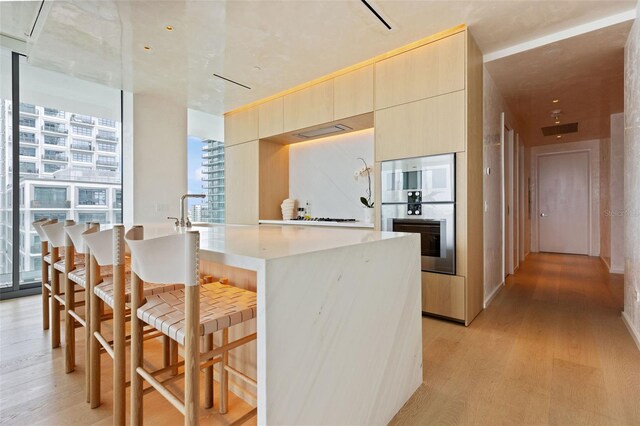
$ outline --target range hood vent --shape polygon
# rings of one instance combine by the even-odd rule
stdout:
[[[552,126],[542,127],[541,129],[544,136],[549,136],[558,135],[577,132],[578,130],[578,122],[573,122],[575,123],[570,123]]]
[[[300,138],[307,139],[314,138],[318,137],[346,131],[353,128],[340,124],[330,126],[318,128],[295,134],[293,136]]]

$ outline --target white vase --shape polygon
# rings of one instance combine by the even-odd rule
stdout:
[[[374,208],[370,208],[366,207],[364,209],[364,222],[367,223],[373,223],[374,217]]]

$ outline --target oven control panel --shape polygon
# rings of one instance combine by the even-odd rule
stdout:
[[[414,216],[418,216],[422,214],[422,195],[421,191],[407,191],[407,215]]]

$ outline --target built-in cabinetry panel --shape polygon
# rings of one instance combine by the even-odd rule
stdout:
[[[465,151],[465,94],[463,90],[451,93],[389,108],[375,112],[375,126],[376,160],[381,161],[438,154],[452,152]]]
[[[466,32],[461,32],[430,43],[409,51],[375,63],[375,106],[377,110],[426,98],[465,89],[465,42]]]
[[[261,104],[258,106],[259,118],[259,138],[265,138],[271,136],[280,134],[284,132],[284,121],[283,98],[279,97]]]
[[[244,110],[225,115],[225,145],[229,146],[258,139],[258,107],[253,107]]]
[[[439,274],[426,272],[422,272],[422,301],[423,311],[463,321],[465,320],[465,278],[460,276]]]
[[[369,65],[364,67],[337,77],[334,80],[334,120],[355,116],[373,111],[374,96],[373,83],[373,65]]]
[[[230,224],[257,224],[259,213],[258,203],[259,197],[259,140],[225,147],[225,208],[226,222]]]
[[[280,206],[281,202],[289,197],[289,146],[261,140],[259,146],[259,219],[274,220],[282,219],[282,214]]]
[[[334,91],[333,80],[328,80],[286,95],[283,100],[284,104],[284,132],[300,129],[323,123],[333,121],[333,97]]]

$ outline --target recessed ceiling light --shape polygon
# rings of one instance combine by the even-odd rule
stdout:
[[[146,51],[150,51],[151,49],[151,47],[149,46],[144,46],[144,50]]]
[[[554,103],[558,103],[559,101],[559,99],[553,99],[552,102]]]
[[[556,120],[555,123],[556,124],[560,124],[560,120]]]
[[[563,137],[561,135],[557,135],[557,139],[561,139]]]
[[[166,25],[168,26],[165,26],[165,29],[168,31],[173,31],[174,27],[170,25]]]

